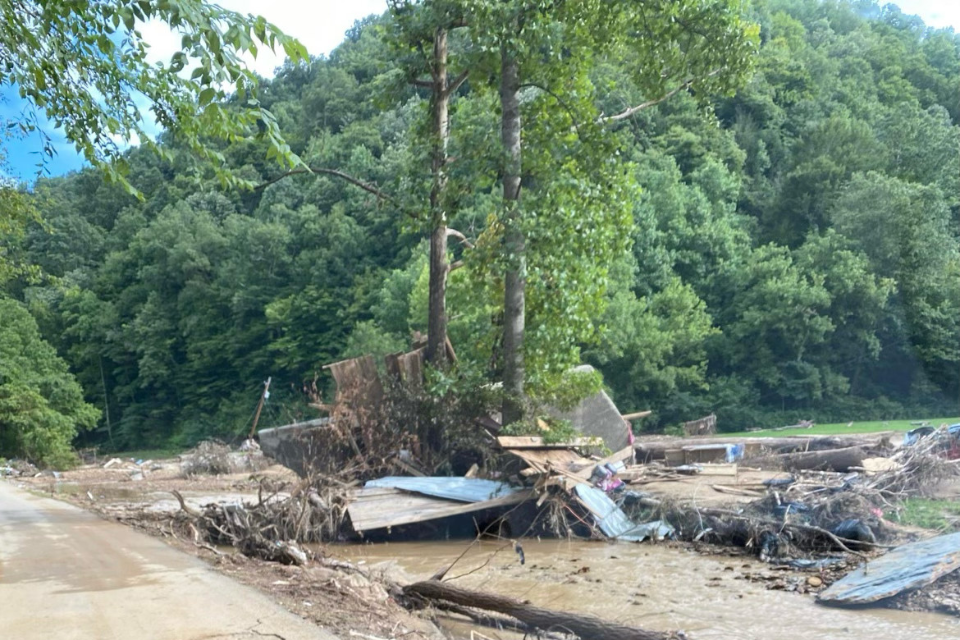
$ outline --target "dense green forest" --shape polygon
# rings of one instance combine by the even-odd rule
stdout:
[[[783,424],[802,418],[825,422],[957,413],[960,391],[960,37],[870,1],[752,0],[744,18],[759,25],[759,47],[750,74],[733,95],[686,90],[614,124],[600,151],[626,178],[616,200],[596,194],[598,208],[622,210],[612,231],[593,233],[592,218],[549,197],[566,188],[561,169],[539,192],[539,206],[559,220],[538,242],[536,226],[529,233],[531,279],[556,282],[528,293],[528,375],[581,359],[595,366],[621,410],[654,409],[651,430],[716,412],[721,430]],[[290,148],[311,166],[339,170],[377,189],[366,190],[332,175],[299,174],[263,186],[281,173],[256,142],[239,142],[218,147],[233,174],[262,188],[246,189],[227,183],[170,137],[164,157],[142,148],[128,152],[129,182],[145,196],[140,200],[93,170],[39,180],[27,193],[42,217],[19,236],[6,234],[4,254],[35,268],[2,277],[1,379],[20,376],[6,353],[38,352],[59,387],[71,385],[64,362],[101,418],[79,441],[125,448],[191,443],[207,435],[234,436],[247,430],[264,378],[274,379],[263,425],[310,416],[303,393],[313,385],[330,390],[321,365],[349,356],[405,350],[414,332],[427,330],[429,231],[411,212],[424,208],[431,175],[419,141],[429,96],[405,80],[391,16],[360,21],[330,56],[286,66],[259,91]],[[469,238],[470,246],[452,243],[452,259],[464,261],[448,283],[449,332],[466,376],[498,380],[502,310],[485,248],[492,233],[497,171],[477,167],[480,150],[501,136],[492,92],[470,76],[451,101],[450,178],[456,205],[449,224]],[[623,57],[598,55],[587,69],[600,114],[618,113],[641,97]],[[574,347],[552,355],[551,316],[582,315],[582,322],[562,325]],[[563,116],[553,135],[568,136],[581,125],[560,99],[536,107]],[[81,427],[93,426],[95,412],[86,405],[68,410]],[[533,161],[565,167],[585,160],[551,157],[549,148]],[[597,269],[578,268],[583,254],[603,259]],[[544,91],[527,87],[521,104],[535,104]],[[18,411],[0,396],[0,421]]]

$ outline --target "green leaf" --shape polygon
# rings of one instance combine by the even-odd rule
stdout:
[[[214,98],[216,94],[216,90],[211,87],[207,87],[201,91],[198,97],[198,101],[201,107],[205,106],[211,102]]]

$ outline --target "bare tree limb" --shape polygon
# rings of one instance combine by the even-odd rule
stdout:
[[[262,183],[254,187],[254,190],[259,191],[290,176],[310,173],[318,175],[326,175],[339,178],[364,190],[380,199],[388,202],[392,204],[398,204],[394,197],[384,192],[374,185],[360,180],[339,170],[323,168],[308,167],[306,168],[294,169]],[[407,212],[407,215],[416,218],[414,214]]]
[[[447,228],[446,232],[448,237],[454,237],[460,240],[461,244],[462,244],[471,249],[475,248],[474,244],[462,233],[456,230],[451,228]]]
[[[659,104],[688,88],[697,82],[716,75],[720,73],[721,69],[716,69],[700,78],[693,78],[686,81],[657,99],[650,100],[631,107],[616,115],[601,117],[598,121],[599,124],[610,122],[614,122],[625,119],[641,111]]]
[[[445,93],[445,97],[448,97],[457,91],[463,83],[467,78],[469,74],[469,69],[464,69],[457,77],[452,80]]]

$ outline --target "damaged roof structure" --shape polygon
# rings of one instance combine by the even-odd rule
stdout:
[[[354,530],[358,533],[445,518],[490,509],[495,509],[515,505],[530,499],[534,496],[533,492],[490,480],[452,477],[387,477],[367,482],[354,496],[347,509]]]

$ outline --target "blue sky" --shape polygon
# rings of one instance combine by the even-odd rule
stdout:
[[[287,33],[296,37],[306,46],[311,55],[327,54],[342,41],[344,33],[355,21],[372,13],[382,13],[386,8],[386,0],[270,0],[266,2],[255,0],[219,0],[220,6],[243,13],[260,13]],[[960,0],[899,0],[897,3],[905,13],[919,15],[928,24],[935,27],[952,27],[960,33]],[[20,140],[13,140],[7,145],[8,159],[13,177],[32,182],[37,173],[37,164],[42,161],[40,140],[35,136]],[[57,155],[45,161],[45,171],[52,175],[58,175],[80,168],[85,164],[61,133],[46,122],[45,130],[58,150]],[[153,59],[167,61],[179,43],[179,37],[161,23],[148,23],[140,29],[150,46]],[[28,106],[18,95],[16,88],[7,86],[0,89],[0,120],[17,119]],[[268,52],[261,52],[257,59],[248,61],[262,76],[270,77],[283,59]]]

